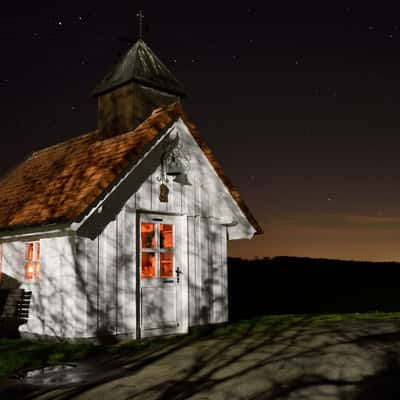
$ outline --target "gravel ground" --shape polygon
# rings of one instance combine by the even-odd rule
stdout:
[[[171,399],[222,400],[249,399],[254,400],[285,399],[308,400],[319,399],[368,400],[400,399],[400,320],[350,320],[310,325],[306,319],[284,328],[272,327],[263,331],[255,325],[240,333],[211,339],[207,337],[168,346],[156,352],[127,357],[118,360],[118,369],[105,362],[93,366],[93,374],[87,373],[82,381],[59,386],[46,386],[38,384],[29,386],[10,380],[0,382],[0,397],[4,398],[67,399],[91,400],[110,399],[117,400],[140,399]]]

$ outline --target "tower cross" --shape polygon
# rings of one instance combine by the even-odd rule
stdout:
[[[139,38],[142,39],[142,30],[143,20],[144,16],[142,10],[138,10],[140,11],[135,15],[139,18]]]

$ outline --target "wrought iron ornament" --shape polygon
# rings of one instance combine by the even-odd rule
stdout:
[[[166,167],[166,171],[167,175],[175,176],[186,173],[189,169],[190,165],[190,157],[185,153],[183,144],[178,142],[178,144],[169,152],[165,158]]]
[[[187,179],[186,172],[190,167],[190,157],[185,153],[183,144],[179,142],[179,134],[175,131],[164,144],[164,150],[161,162],[161,176],[157,177],[157,180],[161,182],[159,197],[160,202],[168,202],[169,187],[166,184],[170,182],[167,176],[174,177],[174,181],[183,184],[190,185]]]
[[[159,201],[162,202],[167,203],[168,201],[169,190],[167,186],[163,183],[161,183],[160,186]]]

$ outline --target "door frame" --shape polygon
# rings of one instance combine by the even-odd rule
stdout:
[[[156,336],[182,334],[188,333],[189,315],[189,308],[188,283],[189,279],[188,256],[188,242],[187,219],[187,215],[173,213],[144,210],[136,210],[136,250],[136,302],[136,338],[139,339],[147,337]],[[181,319],[178,327],[173,329],[157,330],[145,333],[142,328],[141,319],[142,315],[141,292],[141,274],[140,255],[141,243],[140,228],[143,215],[150,215],[155,218],[170,217],[176,218],[180,229],[179,247],[181,263],[180,267],[183,273],[180,275],[181,295]],[[174,264],[174,269],[178,266]]]

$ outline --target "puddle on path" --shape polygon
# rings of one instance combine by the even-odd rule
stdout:
[[[49,385],[53,386],[73,384],[86,381],[88,377],[93,375],[95,372],[93,368],[88,365],[77,363],[67,363],[53,366],[49,366],[33,370],[27,371],[18,375],[17,378],[21,383],[38,386],[44,386]]]

